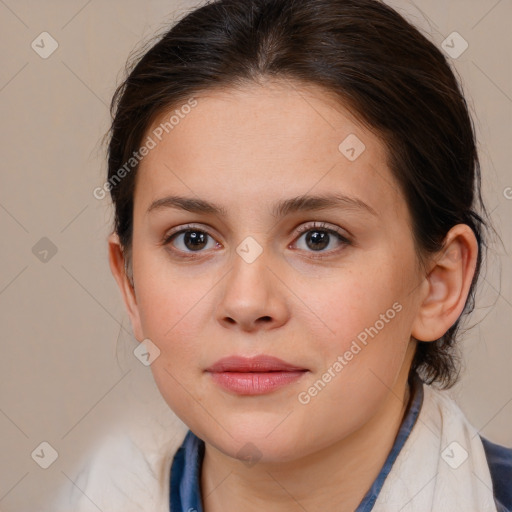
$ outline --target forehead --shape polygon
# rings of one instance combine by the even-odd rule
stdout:
[[[146,206],[166,193],[177,193],[215,199],[227,208],[256,206],[264,200],[275,202],[284,196],[298,196],[309,191],[318,193],[337,192],[359,197],[377,210],[396,210],[402,197],[387,164],[387,149],[383,141],[366,127],[336,98],[319,87],[286,81],[270,81],[264,84],[253,84],[237,88],[208,90],[194,95],[195,104],[185,101],[160,114],[144,135],[153,139],[156,145],[142,160],[137,173],[136,202]],[[237,204],[242,199],[245,205]]]

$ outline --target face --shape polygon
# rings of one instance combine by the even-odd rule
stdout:
[[[195,96],[196,104],[168,131],[155,138],[153,131],[170,117],[162,114],[147,132],[157,143],[142,161],[138,171],[134,203],[132,261],[135,286],[134,332],[139,341],[148,338],[161,352],[151,367],[158,388],[171,409],[202,439],[234,458],[246,442],[255,445],[264,461],[289,460],[321,450],[363,427],[379,410],[401,372],[407,371],[411,332],[420,302],[420,275],[406,202],[388,167],[385,145],[349,112],[320,89],[277,82],[224,91],[210,91]],[[247,379],[205,371],[221,359],[230,356],[250,357],[264,355],[279,358],[298,370],[257,377],[259,384],[245,394]],[[165,200],[173,195],[196,201],[189,203]]]

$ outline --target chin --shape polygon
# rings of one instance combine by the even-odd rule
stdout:
[[[245,415],[244,421],[240,422],[235,421],[222,423],[222,427],[217,424],[207,426],[203,425],[197,429],[191,428],[197,436],[224,454],[235,459],[245,462],[249,466],[258,462],[263,463],[274,463],[290,461],[299,458],[301,440],[305,441],[304,435],[297,432],[290,431],[290,427],[278,426],[283,417],[276,421],[257,421],[253,415]]]

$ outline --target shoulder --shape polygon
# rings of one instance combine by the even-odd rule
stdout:
[[[82,462],[78,474],[74,477],[72,486],[67,489],[63,489],[54,508],[55,512],[83,512],[91,510],[92,502],[99,510],[129,510],[133,512],[151,510],[157,512],[169,512],[169,487],[170,465],[174,455],[182,443],[188,429],[183,424],[177,423],[165,432],[157,428],[142,430],[130,430],[110,432],[98,441],[86,460]]]
[[[451,425],[460,425],[461,430],[460,434],[465,437],[469,448],[470,444],[474,450],[481,452],[482,460],[489,470],[489,477],[488,486],[492,484],[493,498],[498,512],[512,512],[512,449],[492,442],[481,436],[474,426],[470,424],[455,400],[447,392],[428,385],[423,386],[426,399],[424,405],[431,408],[427,419],[434,421],[434,427],[440,427],[443,431]],[[480,447],[476,446],[475,440]]]
[[[498,512],[512,512],[512,449],[492,442],[480,435],[481,440],[485,451],[493,484],[493,488],[498,508]]]

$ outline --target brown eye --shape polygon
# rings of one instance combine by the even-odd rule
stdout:
[[[203,252],[204,249],[212,248],[216,246],[216,242],[208,233],[203,230],[189,227],[188,229],[183,229],[166,237],[163,243],[165,246],[169,246],[172,251],[176,253],[183,253],[185,256],[188,253],[198,253]]]
[[[312,225],[306,225],[299,228],[298,233],[301,235],[298,240],[304,239],[304,242],[299,249],[309,252],[326,253],[326,255],[338,251],[340,246],[342,249],[344,246],[351,245],[350,240],[344,236],[335,228],[327,228],[325,223],[315,223]],[[330,246],[332,250],[325,250],[329,248]]]
[[[188,230],[184,232],[183,244],[186,248],[190,250],[195,251],[202,249],[206,246],[207,239],[208,235],[206,233],[199,231],[192,231]]]
[[[320,250],[324,249],[329,245],[331,234],[326,231],[317,230],[311,230],[306,233],[305,239],[307,246],[313,250]]]

